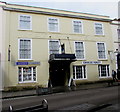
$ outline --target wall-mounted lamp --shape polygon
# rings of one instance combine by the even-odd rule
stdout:
[[[64,54],[65,54],[65,44],[63,44],[65,43],[61,44],[61,53]]]
[[[51,39],[51,36],[48,37]]]
[[[119,50],[117,49],[113,52],[115,53],[119,53]]]

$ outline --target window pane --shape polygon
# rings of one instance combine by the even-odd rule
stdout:
[[[23,81],[32,81],[32,71],[31,67],[27,68],[23,68]]]
[[[118,37],[119,40],[120,38],[120,29],[117,29]]]
[[[19,47],[20,45],[19,51],[19,55],[20,59],[31,59],[31,40],[20,39],[20,43]]]
[[[50,18],[49,19],[49,31],[56,31],[54,32],[58,31],[58,19]]]
[[[32,28],[30,28],[31,26],[30,27],[31,21],[31,17],[27,15],[21,15],[20,18],[19,23],[20,29],[24,29],[28,30]]]
[[[76,33],[82,33],[82,25],[81,21],[73,21],[74,31]]]
[[[19,77],[18,81],[19,80],[20,83],[22,80],[22,68],[20,66],[18,70]]]
[[[83,66],[84,76],[85,79],[86,77],[86,70],[85,66]]]
[[[82,73],[82,67],[80,66],[76,66],[76,78],[78,79],[83,78]]]
[[[99,76],[102,77],[106,77],[110,76],[109,71],[109,65],[99,65],[98,68],[99,72]]]
[[[107,72],[108,74],[106,75],[110,76],[109,69],[109,65],[107,65]]]
[[[36,67],[18,67],[19,81],[20,82],[29,82],[36,81]],[[22,78],[23,76],[23,80]]]
[[[73,79],[75,79],[75,71],[76,67],[74,65],[73,67]]]
[[[102,77],[107,76],[106,71],[106,67],[107,66],[103,65],[101,67],[101,75]]]
[[[73,66],[73,78],[76,79],[85,79],[86,77],[86,75],[85,66]]]
[[[37,68],[33,67],[33,81],[36,81],[36,69]]]
[[[95,28],[96,34],[101,35],[103,35],[103,31],[102,24],[100,23],[95,23]]]
[[[83,42],[75,42],[76,55],[76,58],[79,59],[84,59],[84,51]]]
[[[105,47],[104,43],[100,43],[96,44],[98,45],[98,55],[100,59],[105,59],[106,58]]]
[[[49,44],[50,54],[59,54],[59,41],[49,41]]]

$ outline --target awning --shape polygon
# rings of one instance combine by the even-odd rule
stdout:
[[[49,63],[52,62],[64,61],[65,62],[71,62],[76,61],[76,57],[75,54],[51,54],[49,59]]]

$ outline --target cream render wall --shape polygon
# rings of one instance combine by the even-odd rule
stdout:
[[[5,69],[5,65],[6,61],[5,56],[5,39],[6,41],[5,36],[5,23],[6,25],[5,17],[5,13],[2,8],[2,5],[4,4],[0,3],[0,89],[3,89],[4,87],[4,76],[6,72]]]
[[[0,8],[0,91],[2,88],[2,11],[3,11],[1,7]]]
[[[114,60],[112,61],[110,60],[110,56],[108,51],[114,51],[113,44],[112,36],[109,22],[96,21],[90,20],[72,18],[55,16],[30,13],[29,13],[6,11],[6,40],[6,44],[5,51],[9,50],[8,49],[8,48],[10,44],[11,54],[11,61],[7,62],[8,56],[6,51],[6,53],[5,57],[6,61],[5,66],[5,85],[6,87],[10,86],[29,85],[40,85],[47,86],[48,81],[49,77],[49,62],[48,64],[49,56],[49,44],[48,44],[50,39],[56,40],[60,39],[61,42],[65,44],[65,49],[66,53],[75,53],[75,49],[74,42],[76,41],[80,41],[84,42],[85,46],[85,60],[77,60],[76,62],[71,63],[71,78],[73,74],[72,65],[82,65],[82,61],[102,61],[102,64],[109,64],[110,66],[110,72],[115,66]],[[19,84],[18,79],[18,66],[15,65],[15,62],[21,61],[18,58],[18,39],[20,39],[21,38],[27,38],[32,39],[32,60],[30,61],[37,61],[41,63],[37,67],[37,83]],[[32,17],[32,30],[20,30],[18,27],[18,19],[20,14],[27,15],[31,15]],[[44,9],[29,7],[16,6],[8,5],[10,7],[26,9],[39,10],[61,13],[67,14],[71,14],[76,15],[76,14],[86,16],[96,17],[101,18],[109,18],[106,16],[101,16],[79,13],[75,13],[71,12],[54,10]],[[86,65],[87,80],[85,81],[95,81],[99,80],[98,67],[98,65]],[[48,17],[54,17],[59,19],[59,26],[60,32],[48,32]],[[97,48],[96,43],[98,42],[102,42],[106,43],[106,49],[107,59],[105,60],[99,60],[98,57],[97,52]],[[72,24],[73,19],[74,20],[81,20],[83,24],[83,34],[77,34],[73,33]],[[104,34],[106,34],[102,36],[98,35],[95,35],[94,28],[94,24],[95,22],[99,22],[103,24],[104,30]],[[68,39],[67,37],[69,37],[69,41]]]

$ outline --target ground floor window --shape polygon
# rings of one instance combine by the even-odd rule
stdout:
[[[73,66],[73,79],[77,80],[82,79],[86,79],[86,66]]]
[[[99,73],[99,77],[109,77],[110,76],[109,69],[109,65],[99,65],[98,67]]]
[[[36,67],[18,67],[19,80],[18,78],[19,82],[35,82],[36,80]]]

